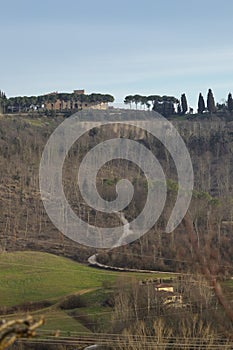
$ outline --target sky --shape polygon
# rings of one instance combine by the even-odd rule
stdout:
[[[185,92],[190,106],[196,108],[198,96],[201,91],[205,98],[210,87],[213,91],[216,101],[221,102],[233,88],[233,0],[227,0],[105,0],[43,0],[0,0],[0,30],[1,34],[0,89],[6,92],[7,96],[28,95],[38,95],[54,91],[71,92],[75,89],[85,89],[87,93],[97,92],[113,94],[117,104],[122,103],[125,96],[130,94],[155,95],[170,95],[178,97]]]

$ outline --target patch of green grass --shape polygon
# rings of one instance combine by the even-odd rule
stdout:
[[[108,294],[100,296],[98,291],[93,291],[95,292],[88,293],[82,296],[82,298],[85,298],[88,302],[86,306],[69,310],[66,311],[69,315],[74,317],[77,322],[83,323],[86,327],[91,329],[93,331],[100,331],[101,329],[105,331],[109,328],[110,324],[111,316],[113,312],[113,307],[108,306],[104,305],[104,302],[108,296]],[[89,294],[92,296],[89,298]]]
[[[70,332],[84,332],[86,333],[91,331],[86,327],[77,319],[68,314],[67,312],[56,307],[52,308],[49,308],[29,313],[36,319],[43,317],[45,321],[44,325],[39,328],[39,333],[43,335],[46,331],[46,334],[53,335],[54,332],[58,331],[62,331],[62,335],[69,335]],[[16,318],[25,318],[25,313],[17,313],[17,315],[10,315],[4,316],[4,319],[11,320]]]
[[[116,178],[112,179],[113,178],[107,178],[103,179],[103,184],[110,186],[115,185],[118,181],[120,179]]]
[[[114,291],[113,289],[107,289],[109,290],[103,289],[97,289],[99,290],[92,291],[85,294],[80,297],[84,300],[85,304],[86,302],[86,307],[76,309],[78,315],[82,314],[85,315],[94,322],[97,322],[106,328],[109,324],[109,320],[111,316],[112,310],[113,312],[112,305],[106,304],[106,301],[110,302],[113,301],[113,297]]]
[[[233,279],[230,279],[228,280],[223,283],[223,287],[227,289],[228,291],[229,289],[230,294],[231,292],[233,296]]]
[[[81,309],[72,310],[71,315],[75,316],[75,318],[78,322],[82,323],[83,322],[86,326],[86,327],[91,329],[93,331],[98,331],[101,329],[106,331],[109,327],[111,324],[110,325],[111,316],[113,312],[113,308],[108,308],[100,307],[94,306],[96,307],[79,308]]]
[[[156,274],[125,273],[101,270],[95,269],[78,263],[69,259],[46,253],[38,252],[29,252],[24,252],[4,253],[0,254],[0,306],[12,306],[21,304],[27,302],[31,302],[47,300],[57,301],[62,297],[68,295],[92,290],[100,288],[104,285],[110,285],[115,281],[117,277],[124,275],[141,279],[145,278],[156,277]],[[159,277],[169,277],[169,273],[164,275],[160,274]]]
[[[23,120],[32,126],[37,126],[41,127],[45,125],[44,124],[41,120],[40,118],[34,119],[24,118]]]
[[[87,306],[90,305],[99,305],[103,304],[104,301],[110,297],[113,292],[113,289],[105,289],[101,288],[96,290],[88,292],[81,296],[82,299]]]
[[[90,332],[90,330],[70,316],[64,311],[60,310],[53,310],[45,314],[45,323],[41,329],[42,330],[51,331],[62,330],[63,334],[65,331],[68,335],[69,332]]]
[[[110,298],[113,292],[116,279],[123,276],[132,278],[143,279],[159,276],[160,277],[169,277],[169,274],[158,274],[127,273],[108,271],[95,269],[78,263],[69,259],[46,253],[29,252],[0,253],[0,307],[9,307],[17,305],[21,305],[28,302],[35,302],[48,300],[52,302],[51,306],[42,308],[30,313],[35,316],[44,315],[46,322],[42,329],[52,331],[61,330],[65,332],[87,332],[89,326],[93,329],[101,325],[107,329],[112,310],[112,308],[104,302]],[[59,305],[66,297],[74,294],[79,294],[84,303],[85,307],[68,310],[61,310]],[[21,310],[16,316],[24,315]],[[6,318],[17,317],[13,314]]]
[[[107,272],[91,268],[77,263],[69,259],[46,253],[34,252],[17,252],[15,253],[4,253],[0,254],[0,306],[11,306],[30,301],[38,301],[52,299],[57,300],[63,296],[74,293],[80,292],[86,290],[98,288],[102,286],[103,281],[114,281],[117,274],[113,272]]]

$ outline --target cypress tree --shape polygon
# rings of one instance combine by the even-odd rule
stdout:
[[[181,100],[182,114],[185,114],[187,112],[188,108],[188,106],[186,96],[184,93],[181,95]]]
[[[203,114],[203,113],[205,109],[205,102],[203,97],[201,93],[199,94],[198,105],[198,112],[199,114]]]
[[[214,97],[211,89],[208,90],[207,101],[207,107],[209,112],[212,113],[216,112],[216,107]]]
[[[180,115],[182,114],[181,106],[179,102],[177,108],[177,114]]]
[[[0,114],[4,113],[3,112],[3,93],[0,89]]]
[[[233,100],[232,95],[230,92],[228,95],[227,106],[230,113],[232,113],[233,109]]]

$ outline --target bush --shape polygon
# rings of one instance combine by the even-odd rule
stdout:
[[[85,307],[87,306],[85,301],[83,300],[81,296],[77,295],[73,295],[68,297],[63,301],[61,302],[60,307],[63,310],[73,309],[78,308]]]

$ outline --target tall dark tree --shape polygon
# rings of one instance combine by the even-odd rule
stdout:
[[[188,107],[186,95],[183,93],[181,96],[181,102],[182,114],[184,114],[188,111]]]
[[[146,96],[141,96],[141,101],[140,102],[143,107],[144,105],[144,110],[147,106],[148,108],[148,97]]]
[[[169,117],[175,114],[175,109],[174,104],[176,104],[179,102],[175,97],[171,96],[160,96],[154,95],[156,96],[150,96],[147,98],[151,101],[153,97],[154,102],[152,110],[153,110],[161,114],[166,117]]]
[[[233,100],[232,95],[230,92],[228,95],[227,106],[230,113],[232,113],[233,109]]]
[[[157,95],[149,95],[147,98],[149,104],[149,101],[152,106],[153,106],[157,103],[162,102],[162,100],[161,96]]]
[[[201,93],[199,94],[198,105],[198,112],[199,114],[203,114],[203,113],[205,110],[205,102],[203,97]]]
[[[7,98],[4,92],[0,90],[0,114],[4,113],[5,112],[5,108],[7,103]]]
[[[129,95],[125,97],[124,102],[125,104],[129,104],[130,105],[130,109],[131,109],[133,100],[133,96],[131,95]]]
[[[141,96],[137,94],[133,96],[133,102],[134,102],[136,106],[136,110],[138,107],[137,107],[141,100]]]
[[[180,103],[178,103],[177,108],[177,114],[180,115],[182,114],[182,111]]]
[[[163,104],[163,109],[162,113],[165,117],[169,117],[175,114],[175,112],[174,103],[171,101],[164,101]]]
[[[211,89],[208,90],[207,101],[207,107],[209,112],[212,113],[216,112],[216,107],[214,97]]]

